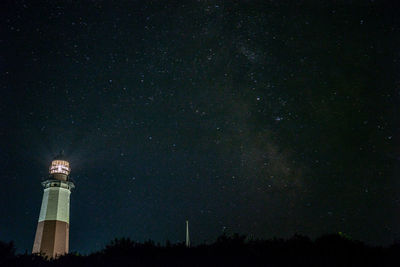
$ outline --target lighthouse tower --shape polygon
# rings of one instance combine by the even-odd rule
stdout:
[[[69,221],[70,195],[71,191],[74,187],[74,184],[69,180],[70,169],[69,162],[61,159],[61,157],[56,157],[52,162],[49,171],[49,178],[42,183],[44,190],[40,213],[32,253],[41,253],[50,258],[54,258],[61,255],[68,253],[69,249]]]

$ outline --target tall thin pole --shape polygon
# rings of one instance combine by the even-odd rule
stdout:
[[[189,230],[189,223],[187,219],[186,222],[186,247],[190,247],[190,243]]]

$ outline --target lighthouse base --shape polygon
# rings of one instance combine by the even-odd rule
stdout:
[[[55,220],[46,220],[38,222],[34,244],[33,248],[32,253],[41,253],[50,258],[55,258],[62,255],[68,253],[69,249],[69,224],[66,222]]]

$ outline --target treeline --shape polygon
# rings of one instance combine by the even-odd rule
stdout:
[[[0,242],[0,266],[66,266],[70,267],[89,266],[217,266],[316,266],[400,266],[400,244],[395,244],[389,247],[372,247],[338,234],[323,236],[314,241],[304,236],[296,235],[289,239],[255,240],[249,240],[244,236],[235,234],[231,236],[222,235],[212,244],[202,245],[186,248],[184,243],[172,244],[168,242],[164,245],[155,244],[151,241],[139,243],[126,238],[116,239],[100,251],[87,255],[80,255],[76,253],[71,253],[54,260],[46,260],[39,255],[25,254],[16,255],[13,243]]]

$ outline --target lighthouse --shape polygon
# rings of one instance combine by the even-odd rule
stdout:
[[[53,160],[49,169],[49,178],[41,183],[44,189],[44,190],[39,218],[33,247],[32,253],[39,253],[43,254],[49,258],[55,258],[61,255],[68,253],[69,249],[69,225],[70,197],[71,191],[74,187],[74,183],[70,181],[70,165],[68,161],[64,160],[59,156]]]

